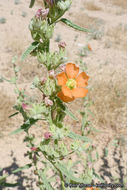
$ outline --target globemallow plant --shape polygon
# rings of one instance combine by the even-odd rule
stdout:
[[[85,112],[81,112],[82,117],[81,130],[81,134],[76,134],[73,130],[74,126],[70,126],[65,121],[65,116],[69,116],[76,121],[79,119],[69,110],[68,104],[78,98],[82,98],[84,101],[84,105],[86,105],[86,97],[88,92],[87,88],[89,77],[83,70],[83,73],[75,63],[66,62],[66,43],[61,41],[58,45],[59,50],[54,52],[50,51],[50,41],[53,35],[55,26],[60,22],[61,22],[77,30],[85,32],[90,32],[89,30],[76,25],[66,18],[61,18],[70,7],[72,2],[71,0],[43,0],[44,8],[39,8],[31,20],[29,26],[33,42],[23,54],[21,58],[22,61],[30,54],[37,57],[39,64],[44,66],[47,71],[46,76],[40,79],[39,77],[35,77],[32,84],[32,88],[36,88],[41,92],[41,96],[39,100],[31,101],[31,97],[28,96],[24,90],[20,90],[17,83],[18,73],[16,63],[16,57],[12,60],[15,76],[10,82],[16,85],[17,101],[14,107],[17,112],[10,117],[20,113],[25,121],[23,123],[19,128],[12,132],[12,135],[23,131],[26,135],[24,141],[29,149],[26,154],[30,158],[30,163],[12,172],[15,173],[28,168],[33,167],[34,173],[38,178],[36,185],[37,185],[40,190],[67,189],[79,189],[83,188],[92,190],[94,185],[93,183],[96,178],[102,181],[102,179],[94,172],[93,163],[99,158],[95,148],[92,143],[92,142],[84,133],[85,128],[88,124]],[[39,143],[36,134],[31,134],[30,128],[39,122],[44,120],[48,124],[45,133],[42,126],[42,137]],[[4,186],[14,186],[18,184],[10,184],[6,182],[7,174],[0,177],[0,183]],[[35,0],[31,0],[30,7],[34,5]],[[93,156],[93,152],[96,152],[96,157]],[[43,75],[43,68],[42,70],[42,77]]]

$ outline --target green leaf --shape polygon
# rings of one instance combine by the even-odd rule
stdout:
[[[16,173],[21,171],[25,169],[29,169],[32,165],[33,164],[26,164],[26,165],[17,169],[12,172],[12,173]]]
[[[89,161],[92,163],[93,162],[92,155],[90,154],[87,155]]]
[[[47,179],[47,178],[44,173],[45,172],[39,171],[38,170],[40,177],[41,177],[44,184],[46,190],[53,190],[52,186],[50,184]]]
[[[96,152],[96,159],[99,160],[99,155],[97,151]]]
[[[80,163],[81,163],[80,159],[79,161],[75,161],[73,164],[72,162],[73,166],[72,167],[74,168],[76,166]]]
[[[1,76],[0,77],[0,82],[3,82],[4,80],[8,82],[12,82],[11,81]]]
[[[18,57],[16,56],[15,55],[12,59],[12,64],[15,64],[16,60],[17,62]]]
[[[94,167],[92,170],[93,170],[93,174],[95,178],[99,179],[101,183],[102,182],[103,184],[104,181],[95,171]]]
[[[66,108],[64,112],[68,115],[74,120],[78,121],[78,118],[66,107]]]
[[[18,183],[13,184],[11,183],[4,183],[4,186],[7,187],[14,187],[18,186]]]
[[[16,77],[12,77],[10,80],[10,83],[15,84],[16,84]]]
[[[85,112],[80,112],[80,113],[82,116],[82,122],[81,126],[82,134],[84,134],[84,130],[87,125],[87,114],[86,116]]]
[[[20,67],[15,67],[14,69],[17,74],[20,70]]]
[[[18,114],[19,114],[19,112],[15,112],[15,113],[9,116],[9,118],[10,118]]]
[[[98,133],[102,133],[101,132],[103,133],[103,131],[101,131],[95,128],[96,127],[89,126],[90,130],[94,131]]]
[[[79,135],[72,132],[70,132],[68,136],[73,139],[76,140],[82,140],[88,142],[92,140],[88,138],[89,137]]]
[[[35,0],[31,0],[29,7],[30,8],[32,8],[34,6]]]
[[[21,57],[21,61],[24,61],[27,56],[36,48],[38,47],[39,43],[35,41],[35,42],[32,43],[22,55]]]
[[[108,155],[108,148],[105,148],[104,153],[105,153],[105,157],[109,156]]]
[[[3,82],[4,80],[2,76],[0,76],[0,82]]]
[[[83,183],[83,180],[79,178],[77,178],[71,174],[73,173],[69,171],[68,171],[66,167],[65,168],[65,164],[61,164],[59,161],[57,164],[56,162],[56,166],[62,173],[64,175],[71,181],[73,181],[77,183]]]
[[[43,87],[43,91],[45,95],[50,96],[55,92],[56,86],[55,81],[49,78],[48,77],[47,81],[46,81],[44,86]]]
[[[12,135],[22,132],[24,129],[21,127],[11,132],[10,135]]]
[[[81,27],[73,23],[69,20],[65,18],[61,18],[63,19],[60,19],[60,21],[69,26],[77,30],[85,32],[92,32],[92,31],[86,28]]]
[[[36,119],[42,119],[42,114],[46,114],[45,115],[47,114],[48,116],[48,110],[44,104],[33,104],[29,111],[31,113],[29,113],[31,118]]]
[[[5,175],[1,176],[0,177],[0,184],[5,182],[7,177],[8,177],[8,174]]]
[[[39,120],[37,119],[30,118],[22,125],[20,125],[22,126],[9,134],[11,135],[16,134],[25,130],[27,130],[34,124]]]

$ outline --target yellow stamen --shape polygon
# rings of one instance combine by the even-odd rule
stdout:
[[[77,84],[75,79],[68,79],[67,83],[66,81],[66,86],[72,90],[74,88],[76,88],[76,84]]]

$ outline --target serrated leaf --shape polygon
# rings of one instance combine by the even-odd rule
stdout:
[[[9,116],[9,118],[10,118],[18,114],[20,112],[15,112],[15,113]]]
[[[21,57],[21,61],[24,61],[27,56],[36,48],[38,47],[39,43],[35,41],[35,42],[32,43],[23,54]]]
[[[47,190],[53,190],[52,186],[50,184],[47,179],[47,178],[44,173],[45,172],[39,171],[38,172],[39,174],[42,179],[43,182],[46,189]]]
[[[33,104],[29,111],[30,111],[30,117],[36,119],[42,119],[42,114],[48,114],[48,112],[46,106],[41,104]]]
[[[63,175],[65,175],[68,179],[77,183],[83,183],[83,180],[79,179],[81,178],[77,178],[71,174],[73,173],[69,171],[68,171],[66,167],[65,168],[65,164],[61,164],[59,161],[57,164],[56,162],[56,167],[61,171]]]
[[[64,112],[68,115],[74,120],[78,121],[78,118],[66,107]]]
[[[85,32],[92,32],[92,31],[86,28],[81,27],[75,24],[71,21],[65,18],[61,18],[63,19],[60,19],[60,21],[69,26],[77,30]]]
[[[17,169],[12,172],[12,173],[16,173],[21,171],[25,169],[29,169],[32,165],[33,164],[26,164],[26,165]]]
[[[29,7],[30,8],[32,8],[34,6],[35,0],[31,0]]]
[[[75,140],[82,140],[87,142],[92,140],[88,138],[89,137],[79,135],[72,132],[70,132],[68,136],[69,137]]]
[[[25,130],[27,130],[34,124],[38,121],[38,119],[30,118],[22,125],[20,125],[22,126],[9,134],[11,135],[16,134]]]

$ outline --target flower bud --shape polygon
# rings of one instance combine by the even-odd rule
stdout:
[[[38,52],[37,54],[37,58],[40,63],[44,64],[46,61],[46,54]]]
[[[35,16],[38,18],[40,18],[42,9],[41,7],[40,9],[38,9]]]
[[[62,9],[60,10],[65,11],[69,9],[71,5],[72,1],[70,0],[66,0],[64,1],[58,1],[57,5],[59,9]]]
[[[41,79],[41,83],[40,81],[41,85],[44,85],[46,81],[46,79],[47,78],[43,77]]]
[[[66,64],[62,64],[61,63],[60,68],[64,73],[66,69]]]
[[[60,48],[64,49],[66,47],[66,43],[64,42],[60,42],[58,45],[59,48],[62,49]]]
[[[42,18],[44,18],[44,20],[47,16],[49,12],[49,8],[48,8],[44,10],[42,10]]]
[[[54,25],[53,24],[49,26],[48,25],[46,29],[47,29],[45,34],[45,38],[48,39],[50,39],[52,37],[54,29]]]
[[[52,106],[53,105],[53,101],[48,98],[49,97],[45,97],[45,99],[44,100],[46,105],[48,106],[48,105]]]
[[[49,72],[49,76],[52,80],[55,76],[55,74],[54,70],[50,70]]]
[[[35,147],[31,147],[31,151],[36,151],[38,149]]]
[[[28,108],[28,105],[24,103],[22,103],[22,107],[24,111],[25,110]]]
[[[5,170],[3,170],[3,175],[9,175],[7,171]]]
[[[49,8],[48,8],[44,10],[43,11],[41,7],[39,10],[38,8],[38,12],[37,10],[35,17],[36,15],[36,19],[37,18],[47,19],[46,18],[49,12]]]
[[[52,138],[52,134],[49,132],[45,132],[44,135],[44,137],[47,141],[51,136]]]

